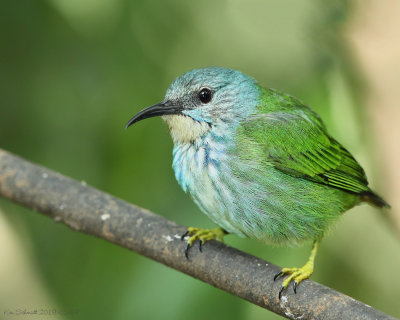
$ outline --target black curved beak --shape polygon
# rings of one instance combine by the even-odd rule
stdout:
[[[127,128],[135,123],[147,118],[158,116],[177,114],[181,113],[182,109],[181,107],[169,101],[164,101],[146,108],[138,113],[129,120],[125,127],[127,130]]]

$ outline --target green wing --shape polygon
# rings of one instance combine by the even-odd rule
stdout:
[[[266,106],[259,108],[260,112],[271,111],[267,113],[261,113],[251,116],[243,122],[240,127],[241,134],[247,142],[256,144],[258,148],[261,147],[266,163],[287,174],[355,193],[369,192],[368,183],[364,171],[350,153],[327,133],[323,123],[313,111],[291,97],[285,108],[280,108],[278,112],[275,107],[270,109]]]

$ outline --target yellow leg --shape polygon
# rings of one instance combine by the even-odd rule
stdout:
[[[274,280],[278,278],[287,274],[290,275],[282,283],[281,288],[279,292],[279,299],[280,299],[283,291],[287,288],[289,284],[293,281],[293,289],[296,294],[297,287],[300,283],[302,281],[309,278],[312,274],[314,270],[314,264],[320,241],[321,240],[315,240],[312,248],[311,253],[306,263],[303,267],[299,268],[283,268],[279,273],[275,275]]]
[[[188,257],[188,253],[190,248],[191,248],[195,241],[199,240],[199,250],[202,251],[202,245],[207,241],[213,239],[223,242],[223,238],[227,233],[224,229],[220,228],[208,229],[189,227],[187,231],[181,238],[183,240],[186,236],[190,236],[189,237],[186,241],[187,245],[185,251],[185,255],[187,259]]]

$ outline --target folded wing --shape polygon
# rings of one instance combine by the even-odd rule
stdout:
[[[326,132],[325,128],[320,120],[310,109],[308,113],[303,108],[289,111],[258,114],[252,116],[242,123],[242,134],[262,147],[265,156],[265,160],[269,165],[273,165],[276,169],[293,176],[305,179],[349,192],[362,194],[370,191],[365,172],[350,153]]]

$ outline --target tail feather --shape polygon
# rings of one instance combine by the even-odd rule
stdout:
[[[363,192],[360,195],[362,200],[367,202],[371,204],[380,208],[386,207],[384,208],[390,208],[391,206],[382,198],[371,190]]]

